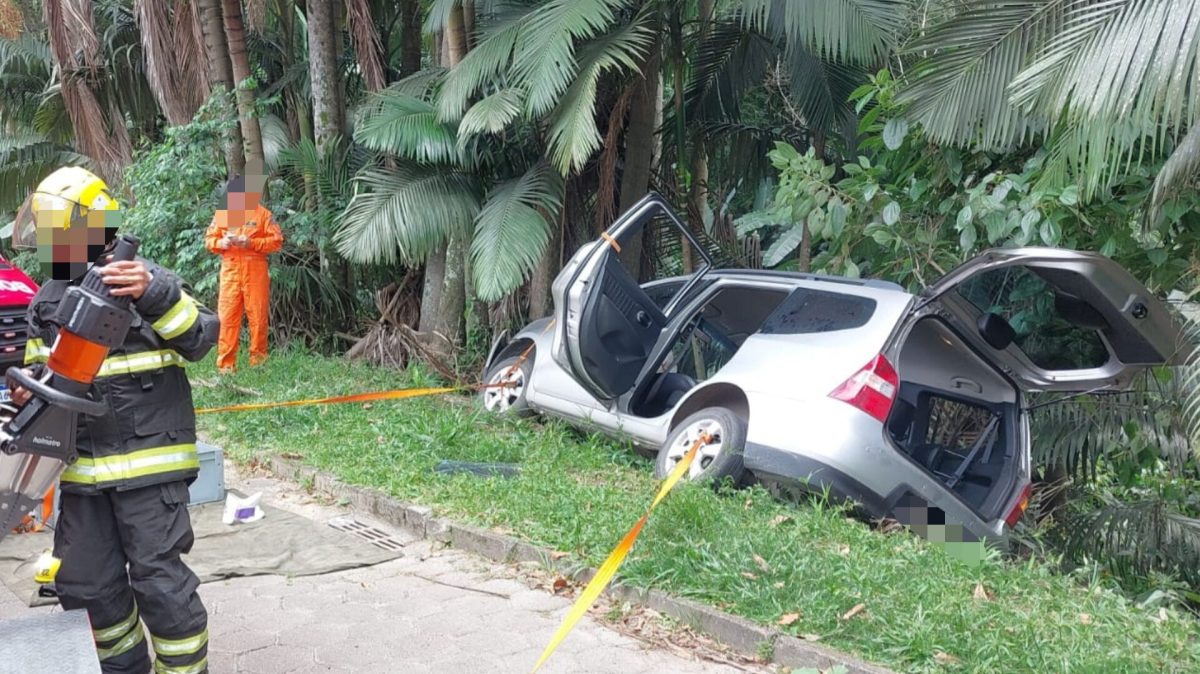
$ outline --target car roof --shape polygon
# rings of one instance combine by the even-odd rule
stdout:
[[[820,282],[908,293],[906,289],[898,284],[884,280],[853,278],[819,274],[785,271],[753,269],[713,269],[705,275],[710,278],[719,278],[753,280],[775,280],[789,282],[801,281]],[[689,276],[678,276],[654,281],[651,284],[685,281]]]

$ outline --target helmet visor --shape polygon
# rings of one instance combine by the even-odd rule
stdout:
[[[18,212],[12,231],[12,247],[17,250],[35,249],[40,244],[50,245],[52,241],[52,232],[67,229],[72,219],[72,214],[78,207],[75,203],[57,195],[35,192],[29,196]]]

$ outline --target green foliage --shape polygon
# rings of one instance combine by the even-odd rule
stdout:
[[[857,160],[835,167],[810,154],[803,155],[787,144],[778,144],[770,158],[780,172],[780,186],[770,209],[742,219],[742,232],[760,230],[773,238],[766,255],[768,265],[780,263],[796,247],[798,224],[806,222],[813,236],[813,270],[852,275],[862,273],[891,278],[914,289],[927,284],[955,265],[991,246],[1045,245],[1097,251],[1114,258],[1156,289],[1174,289],[1189,271],[1190,253],[1198,245],[1195,210],[1200,201],[1193,193],[1171,201],[1160,221],[1148,223],[1141,208],[1154,186],[1154,165],[1140,166],[1113,181],[1113,188],[1085,204],[1077,186],[1060,187],[1047,176],[1047,151],[999,155],[937,147],[929,142],[921,125],[905,121],[905,109],[895,101],[895,83],[886,69],[853,94],[856,105],[863,114],[859,130],[863,135]]]
[[[227,176],[221,144],[236,122],[228,95],[217,94],[204,104],[191,123],[166,129],[162,142],[141,149],[125,174],[125,191],[132,197],[126,209],[124,228],[140,236],[142,254],[179,273],[207,303],[215,302],[220,259],[205,248],[204,236],[215,210],[223,206],[223,194],[219,189]]]

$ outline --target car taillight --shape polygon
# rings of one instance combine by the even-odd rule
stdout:
[[[848,403],[872,416],[881,422],[886,421],[899,386],[898,376],[894,368],[883,355],[878,355],[873,360],[834,390],[829,396]]]
[[[1007,516],[1005,521],[1009,528],[1013,528],[1022,517],[1027,509],[1030,500],[1032,489],[1032,485],[1027,483],[1023,488],[1018,499],[1017,503],[1011,512]]]

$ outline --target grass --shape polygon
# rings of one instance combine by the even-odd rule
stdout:
[[[1062,576],[1044,561],[1010,562],[995,558],[967,564],[907,533],[881,534],[818,502],[806,507],[780,503],[758,488],[721,495],[701,486],[682,485],[659,507],[620,573],[628,582],[699,600],[774,627],[787,613],[801,616],[782,629],[906,672],[1200,672],[1200,629],[1190,614],[1141,610],[1100,579]],[[650,462],[619,443],[552,424],[491,418],[464,395],[359,405],[324,406],[201,416],[200,429],[238,460],[285,451],[301,454],[306,462],[352,483],[380,488],[401,499],[432,506],[440,515],[510,531],[536,544],[568,552],[595,566],[643,512],[655,489]],[[263,368],[239,372],[231,382],[262,393],[252,399],[228,386],[195,386],[198,406],[294,399],[436,384],[417,372],[402,374],[301,354],[280,352]],[[434,473],[439,460],[520,463],[521,476],[508,479]],[[211,359],[191,370],[192,379],[215,381]],[[846,618],[859,603],[866,607]]]

